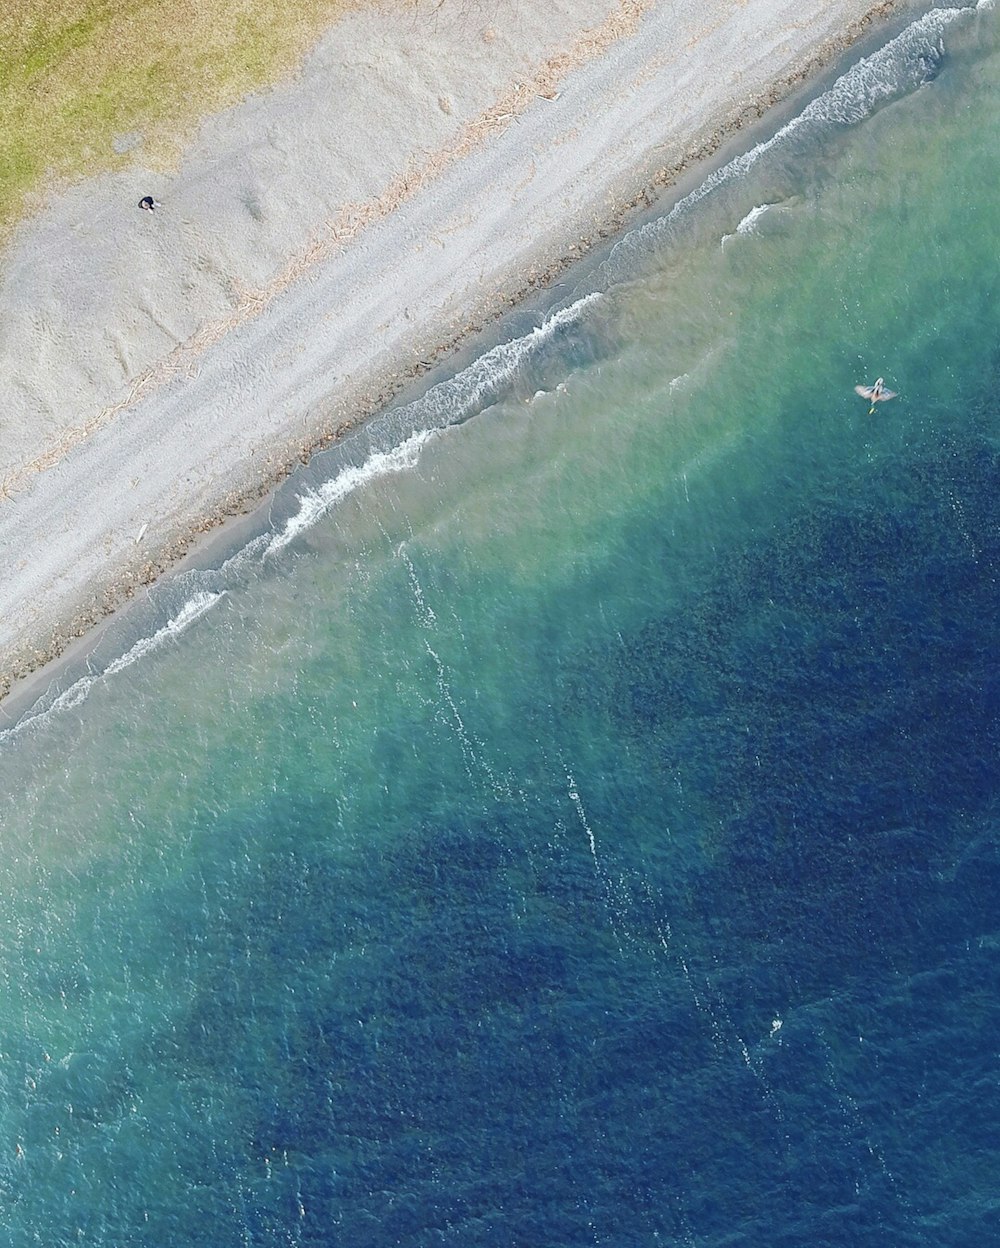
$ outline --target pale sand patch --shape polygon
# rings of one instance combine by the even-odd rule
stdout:
[[[386,399],[427,355],[457,340],[595,237],[642,191],[770,102],[896,4],[852,0],[514,0],[480,5],[447,0],[412,11],[356,13],[329,33],[296,80],[209,121],[173,178],[121,172],[72,189],[21,231],[3,264],[0,292],[0,370],[6,394],[0,413],[0,555],[0,688],[59,650],[171,561],[199,528],[264,492],[292,461]],[[134,205],[147,192],[164,202],[158,214],[141,213]]]

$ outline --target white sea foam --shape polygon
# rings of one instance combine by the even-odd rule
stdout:
[[[401,543],[397,551],[397,555],[405,565],[413,594],[419,621],[424,629],[433,629],[437,623],[437,618],[433,609],[427,602],[415,568],[405,549],[405,543]]]
[[[971,14],[975,7],[935,8],[906,27],[901,33],[871,55],[864,57],[837,79],[835,83],[771,136],[717,170],[675,204],[668,214],[631,232],[612,252],[612,258],[624,248],[624,254],[653,250],[689,210],[724,184],[743,179],[766,154],[786,143],[793,136],[834,127],[856,125],[870,117],[881,105],[917,89],[934,76],[943,54],[942,35],[953,22]]]
[[[284,549],[296,537],[313,526],[344,498],[362,486],[380,477],[414,468],[424,445],[437,432],[466,418],[477,410],[514,377],[522,363],[561,328],[578,320],[584,310],[602,296],[600,292],[593,292],[554,313],[527,334],[495,347],[481,356],[454,377],[434,387],[420,399],[392,414],[394,427],[416,428],[403,442],[389,450],[374,451],[362,464],[346,467],[318,488],[299,495],[299,509],[269,541],[264,554],[273,555]]]
[[[187,573],[181,584],[226,586],[250,564],[278,552],[315,523],[341,500],[378,477],[415,468],[423,446],[442,429],[463,419],[514,376],[519,365],[564,326],[576,321],[587,307],[602,296],[596,291],[557,311],[529,333],[489,351],[456,376],[435,387],[420,400],[394,414],[397,429],[401,421],[422,425],[390,450],[372,452],[362,464],[346,467],[317,489],[299,495],[299,509],[277,533],[258,535],[230,557],[220,569]],[[0,730],[0,744],[55,713],[81,705],[96,683],[127,668],[185,630],[223,596],[225,588],[197,588],[178,613],[157,631],[136,641],[128,651],[98,671],[91,671],[57,694],[50,690],[9,728]]]
[[[217,592],[199,591],[192,595],[179,612],[153,634],[139,639],[127,651],[100,671],[81,677],[55,697],[45,695],[9,729],[0,731],[0,744],[54,714],[74,708],[83,702],[96,684],[107,676],[117,674],[158,649],[169,640],[176,638],[216,604],[224,595],[224,591]]]
[[[573,804],[586,835],[596,871],[600,874],[600,868],[598,860],[596,836],[588,820],[579,791],[572,773],[567,772],[568,794],[570,799]]]
[[[940,38],[950,23],[970,13],[968,8],[933,9],[915,21],[876,52],[862,59],[836,80],[832,87],[807,105],[803,111],[783,126],[769,139],[760,143],[716,172],[675,206],[669,216],[683,212],[724,182],[743,176],[766,154],[798,131],[817,123],[823,126],[851,126],[866,120],[884,102],[915,89],[926,81],[941,58]]]
[[[454,377],[436,386],[419,400],[403,409],[402,413],[415,418],[413,422],[425,426],[433,422],[438,427],[459,421],[478,409],[515,376],[519,367],[562,328],[576,322],[587,308],[603,297],[602,292],[591,292],[547,317],[542,323],[523,336],[498,345],[478,358]]]
[[[257,553],[275,554],[310,527],[342,499],[378,477],[416,467],[423,446],[437,430],[466,418],[509,382],[523,362],[562,327],[576,321],[587,307],[603,296],[598,290],[557,311],[526,335],[491,349],[454,377],[434,387],[423,398],[396,413],[396,424],[409,420],[417,429],[392,449],[373,452],[363,464],[347,467],[318,489],[300,495],[298,512],[277,533],[254,540],[228,562],[238,566]],[[976,5],[935,9],[917,19],[875,53],[861,60],[770,138],[720,168],[674,206],[665,217],[641,227],[620,244],[631,247],[644,241],[655,243],[686,212],[720,186],[745,176],[763,156],[809,126],[854,125],[868,118],[880,104],[916,88],[933,75],[942,54],[942,34],[951,23],[975,11],[994,9],[996,0],[977,0]],[[51,700],[44,699],[9,729],[0,731],[0,742],[55,711],[80,705],[96,681],[123,670],[190,625],[222,596],[222,591],[195,592],[181,611],[153,635],[141,639],[101,672],[83,677]],[[751,234],[759,217],[773,205],[754,206],[736,226],[737,235]]]
[[[192,624],[209,610],[224,596],[224,592],[211,592],[203,591],[194,594],[184,605],[181,611],[151,636],[140,639],[124,655],[110,663],[105,670],[104,675],[116,674],[157,649],[165,642],[180,635]]]
[[[727,241],[738,235],[748,235],[756,232],[755,226],[758,219],[774,205],[766,203],[753,207],[739,222],[734,233],[723,235],[721,242],[724,248]]]
[[[375,452],[362,465],[348,466],[316,490],[299,495],[299,509],[270,540],[264,554],[273,555],[285,548],[294,538],[311,527],[338,503],[361,487],[381,477],[415,468],[422,448],[437,430],[420,430],[392,450]]]
[[[772,205],[767,203],[754,207],[739,223],[736,230],[737,234],[746,234],[754,232],[755,223]]]

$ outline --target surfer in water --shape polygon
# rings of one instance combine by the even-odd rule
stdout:
[[[855,385],[855,391],[861,396],[869,400],[871,404],[869,414],[873,413],[878,402],[885,401],[897,397],[897,393],[885,388],[883,378],[879,377],[872,386]]]

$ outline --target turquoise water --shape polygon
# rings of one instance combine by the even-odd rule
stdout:
[[[4,810],[0,869],[0,1240],[15,1245],[736,1245],[982,1245],[997,1240],[1000,723],[1000,279],[1000,20],[986,7],[935,11],[845,73],[769,139],[624,239],[538,320],[524,312],[502,344],[311,467],[276,499],[267,530],[220,562],[167,583],[0,738]],[[852,386],[879,375],[901,396],[871,414]]]

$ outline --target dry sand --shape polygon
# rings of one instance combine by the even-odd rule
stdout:
[[[356,13],[330,31],[294,80],[207,122],[174,174],[133,168],[63,191],[20,231],[0,264],[0,605],[0,690],[60,651],[175,559],[199,530],[264,494],[292,462],[383,402],[428,358],[498,312],[542,275],[577,255],[643,193],[772,103],[898,5],[896,0],[512,0],[422,0],[402,11]],[[164,203],[153,215],[135,207],[146,192]]]

